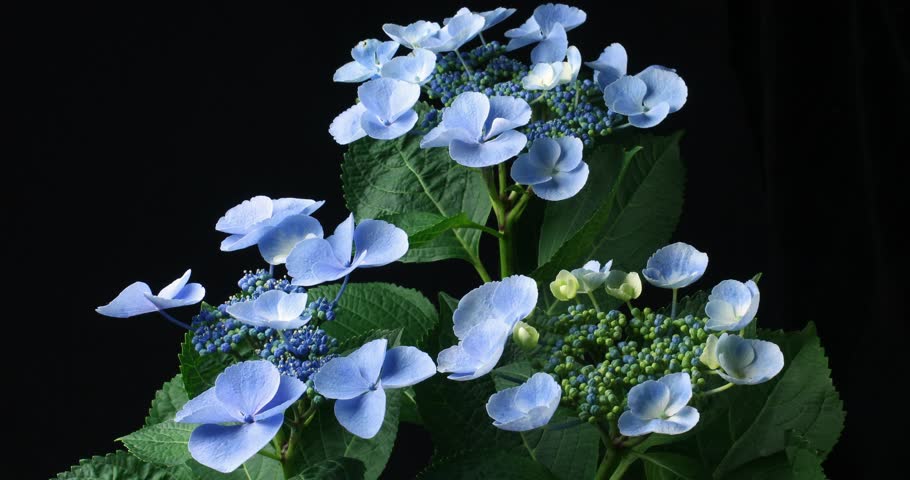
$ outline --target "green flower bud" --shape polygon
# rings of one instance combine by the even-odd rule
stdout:
[[[576,297],[579,286],[579,283],[576,277],[570,272],[566,270],[561,270],[554,281],[550,283],[550,289],[555,298],[561,301],[567,301]]]
[[[520,320],[513,329],[512,336],[513,341],[525,350],[533,350],[538,344],[540,333],[532,326]]]
[[[709,368],[713,370],[719,368],[719,362],[717,356],[717,348],[718,338],[712,334],[708,336],[703,352],[698,359]]]
[[[605,281],[605,286],[606,290],[609,295],[622,301],[626,302],[632,299],[636,299],[642,294],[642,282],[637,272],[628,273],[618,270],[612,270]]]

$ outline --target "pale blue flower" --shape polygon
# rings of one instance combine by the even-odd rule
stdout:
[[[697,281],[704,273],[708,264],[708,255],[699,251],[692,246],[682,242],[678,242],[658,249],[648,260],[646,267],[642,272],[646,280],[653,285],[661,288],[674,289],[683,288]]]
[[[266,327],[280,330],[297,329],[308,323],[311,317],[310,313],[307,309],[307,293],[288,293],[282,290],[270,290],[260,295],[256,299],[235,303],[227,307],[226,312],[243,323],[255,327]]]
[[[387,350],[387,339],[377,339],[369,342],[345,357],[336,357],[324,365],[313,377],[315,390],[326,398],[335,399],[334,412],[340,424],[353,434],[366,439],[374,437],[382,426],[386,408],[386,398],[385,389],[396,389],[412,386],[436,374],[436,367],[429,355],[415,347],[401,346]]]
[[[604,93],[605,104],[614,112],[627,116],[630,124],[640,128],[649,128],[658,124],[670,113],[678,111],[685,104],[688,91],[684,81],[674,70],[655,65],[651,66],[634,76],[624,76],[606,86]]]
[[[191,456],[201,464],[224,473],[232,472],[268,444],[280,429],[284,421],[284,412],[306,392],[306,385],[296,378],[280,375],[278,369],[267,360],[241,362],[227,368],[215,379],[215,385],[187,403],[176,414],[175,421],[180,423],[201,424],[191,434],[188,446]]]
[[[126,318],[152,312],[161,311],[173,308],[191,305],[198,303],[202,300],[205,294],[205,290],[203,286],[197,283],[188,283],[192,270],[187,270],[181,277],[160,290],[157,295],[153,295],[149,286],[143,282],[135,282],[127,287],[113,300],[109,304],[95,308],[96,312],[109,317]]]
[[[563,65],[559,81],[560,84],[565,84],[573,82],[576,80],[579,73],[582,62],[580,52],[576,46],[571,46],[567,48],[566,57],[566,61],[562,62]]]
[[[310,215],[322,206],[326,202],[307,199],[289,198],[284,198],[273,200],[266,196],[256,196],[228,210],[216,223],[216,230],[230,234],[221,244],[221,251],[233,251],[249,247],[257,244],[263,236],[287,218],[294,215]]]
[[[628,56],[626,51],[622,45],[618,43],[613,43],[604,49],[596,61],[586,63],[594,72],[594,81],[602,90],[615,81],[626,75],[627,71]]]
[[[421,148],[442,147],[447,146],[451,157],[459,164],[470,167],[486,167],[504,162],[518,154],[527,144],[527,136],[513,129],[526,125],[531,117],[531,108],[525,100],[507,96],[496,96],[489,98],[480,92],[465,92],[457,96],[451,106],[443,110],[441,123],[423,138],[420,144]]]
[[[555,201],[563,200],[574,196],[585,186],[589,173],[589,167],[582,159],[583,142],[575,137],[567,136],[554,139],[545,137],[535,140],[527,153],[521,155],[512,165],[511,176],[517,183],[532,186],[535,193],[544,200]]]
[[[507,51],[512,51],[530,44],[538,43],[532,51],[531,58],[533,63],[550,63],[560,61],[565,57],[568,44],[566,33],[583,23],[586,19],[586,13],[580,9],[562,4],[547,4],[536,7],[532,17],[519,27],[506,31],[505,36],[511,39],[507,47]]]
[[[422,47],[436,53],[442,53],[456,50],[469,41],[476,37],[484,27],[485,23],[485,19],[480,15],[473,13],[466,9],[462,9],[444,26],[422,42]]]
[[[750,280],[744,283],[734,280],[724,280],[714,287],[708,298],[708,302],[705,307],[705,311],[709,319],[706,323],[705,328],[710,330],[723,331],[736,331],[745,328],[754,318],[758,310],[760,298],[759,290],[754,281]]]
[[[552,89],[559,85],[564,64],[560,61],[549,63],[539,63],[533,66],[531,70],[521,79],[522,87],[526,90],[542,90],[547,91]]]
[[[287,259],[287,269],[294,285],[311,286],[345,277],[356,269],[383,266],[398,260],[408,252],[408,238],[406,233],[398,227],[384,221],[368,219],[361,220],[355,227],[353,213],[348,218],[336,227],[333,235],[327,238],[312,238],[301,241],[293,249]]]
[[[453,329],[459,343],[440,352],[437,360],[439,372],[450,373],[448,378],[455,380],[471,380],[484,375],[493,369],[501,356],[506,342],[516,324],[530,314],[536,306],[538,294],[535,280],[528,277],[517,275],[498,281],[489,282],[471,291],[461,299],[453,315]]]
[[[333,77],[334,82],[359,83],[379,76],[383,65],[392,59],[399,46],[398,42],[392,41],[381,42],[375,39],[368,39],[360,42],[353,48],[351,54],[354,60],[337,69]]]
[[[473,12],[484,18],[484,25],[481,31],[485,31],[494,26],[502,22],[516,12],[516,9],[512,8],[507,8],[499,7],[493,10],[482,12]],[[462,14],[466,12],[470,13],[470,9],[464,8],[459,9],[456,15]],[[451,18],[446,18],[443,23],[446,25],[451,21]]]
[[[324,234],[321,224],[312,216],[299,214],[288,217],[264,234],[258,241],[258,248],[264,260],[271,265],[280,265],[285,263],[288,256],[297,243],[303,240],[311,238],[322,238]]]
[[[629,410],[623,412],[618,421],[618,426],[621,434],[632,437],[655,433],[671,435],[681,434],[693,428],[699,420],[699,413],[695,408],[687,406],[692,396],[692,386],[689,374],[684,372],[667,375],[656,381],[648,380],[631,388],[628,394],[628,402]]]
[[[578,280],[579,284],[578,293],[592,293],[603,285],[609,275],[612,265],[612,260],[607,262],[602,266],[597,260],[592,260],[585,263],[582,267],[571,271],[572,275]]]
[[[779,347],[772,342],[755,339],[745,339],[737,335],[731,335],[723,333],[717,343],[716,348],[717,362],[721,368],[717,373],[728,382],[739,385],[752,385],[762,383],[776,376],[782,369],[784,365],[784,357]]]
[[[388,140],[400,137],[412,129],[417,122],[418,114],[413,108],[419,98],[420,86],[415,84],[389,78],[377,78],[361,85],[357,90],[360,102],[339,115],[332,122],[329,131],[337,143],[344,145],[367,136],[375,139]]]
[[[428,82],[434,72],[436,61],[436,55],[431,51],[424,49],[414,49],[411,53],[405,56],[396,57],[385,63],[381,70],[382,77],[395,79],[415,84],[422,85]]]
[[[561,388],[551,375],[539,371],[521,385],[500,391],[491,396],[486,405],[487,414],[494,420],[493,425],[498,428],[509,431],[527,431],[546,425],[552,417],[559,405],[562,394]]]
[[[396,42],[408,48],[412,49],[423,48],[423,43],[435,35],[440,29],[440,24],[421,20],[406,26],[392,24],[384,24],[382,28],[385,33]]]

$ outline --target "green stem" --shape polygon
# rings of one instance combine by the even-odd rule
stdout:
[[[471,263],[485,284],[486,283],[492,281],[492,278],[484,266],[479,259],[471,260]]]
[[[675,319],[676,315],[677,298],[678,292],[678,290],[679,289],[676,288],[672,289],[672,293],[673,291],[672,299],[671,314],[670,318],[671,320]]]
[[[243,464],[241,465],[246,476],[248,480],[252,480],[252,478],[245,464]]]
[[[513,235],[506,230],[500,232],[502,235],[499,239],[500,261],[500,274],[501,278],[505,278],[513,274],[514,252],[514,248]]]
[[[600,313],[601,309],[593,293],[588,292],[587,295],[590,299],[596,311],[596,312]]]
[[[708,391],[702,393],[702,396],[708,396],[716,394],[724,391],[734,386],[734,384],[732,383],[728,383],[724,385]]]
[[[628,455],[624,456],[616,467],[612,474],[609,478],[609,480],[621,480],[628,469],[638,458],[634,452],[630,452]]]
[[[508,175],[505,162],[498,165],[498,190],[500,199],[506,198],[506,194],[505,196],[508,180]]]
[[[620,459],[620,456],[614,448],[608,447],[595,475],[595,480],[606,480],[609,478],[613,478],[610,475],[616,467]]]
[[[281,460],[280,456],[267,450],[262,449],[258,453],[261,455],[272,459],[277,461],[281,461]]]
[[[635,316],[632,314],[633,308],[633,307],[630,301],[627,301],[626,304],[629,310],[630,315],[631,315]]]

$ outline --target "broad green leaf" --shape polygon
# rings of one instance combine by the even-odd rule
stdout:
[[[254,455],[241,466],[232,472],[227,474],[222,473],[200,464],[194,460],[187,461],[187,467],[192,471],[195,480],[280,480],[285,478],[282,467],[280,462],[260,455]]]
[[[335,310],[335,319],[322,325],[323,329],[330,335],[342,342],[371,330],[393,330],[399,328],[403,329],[401,339],[402,345],[417,345],[433,327],[436,321],[435,307],[418,291],[387,283],[350,283]],[[341,285],[333,284],[313,288],[308,291],[310,298],[324,297],[330,299],[334,299]]]
[[[652,252],[667,242],[676,226],[682,207],[684,183],[684,168],[680,158],[678,144],[681,132],[669,137],[646,135],[633,136],[626,147],[610,144],[597,147],[586,159],[591,171],[587,188],[570,200],[548,203],[541,231],[538,259],[541,266],[531,275],[539,281],[550,281],[562,269],[577,268],[590,259],[603,261],[614,259],[614,267],[628,271],[639,269]],[[635,146],[642,146],[641,150],[635,153]]]
[[[542,465],[524,456],[520,456],[493,449],[465,453],[445,458],[434,463],[417,477],[421,480],[469,480],[486,479],[509,480],[555,480],[559,479]]]
[[[301,434],[290,460],[295,471],[301,471],[325,461],[342,457],[352,458],[362,462],[366,470],[363,478],[370,480],[376,479],[384,469],[395,443],[398,429],[401,390],[386,390],[387,406],[383,424],[378,434],[371,439],[362,439],[347,432],[337,421],[333,412],[333,402],[328,401],[319,408],[311,424],[302,430]]]
[[[414,249],[423,246],[443,234],[452,230],[461,228],[481,230],[487,228],[472,221],[464,212],[448,217],[432,213],[422,212],[408,212],[410,213],[397,214],[384,217],[381,219],[391,223],[402,229],[408,234],[409,248]]]
[[[706,472],[698,459],[683,455],[673,453],[657,452],[646,454],[636,454],[643,463],[647,480],[698,480],[708,478],[708,473]]]
[[[309,467],[299,474],[289,480],[363,480],[365,473],[364,463],[356,459],[340,457],[342,458],[325,460]]]
[[[181,347],[181,352],[178,356],[180,363],[180,371],[188,398],[194,398],[214,385],[215,378],[228,366],[232,363],[231,357],[221,352],[209,353],[201,356],[195,349],[192,342],[193,332],[188,332]]]
[[[61,473],[56,476],[56,480],[197,480],[184,466],[174,467],[168,467],[146,463],[124,451],[118,451],[104,456],[96,456],[89,459],[81,460],[77,466],[72,467],[69,471]]]
[[[151,425],[125,436],[120,439],[127,448],[131,454],[146,462],[170,466],[183,464],[191,458],[188,449],[189,436],[197,425],[178,423],[171,421],[167,421],[162,423]]]
[[[351,144],[342,165],[342,177],[345,197],[348,207],[358,219],[380,218],[401,214],[426,213],[448,218],[464,212],[470,221],[482,225],[486,224],[492,206],[480,173],[459,165],[450,158],[446,148],[420,149],[419,144],[421,137],[416,135],[406,135],[395,140],[383,141],[364,139]],[[445,259],[460,258],[475,264],[479,263],[478,249],[481,233],[478,229],[460,229],[444,232],[437,237],[411,249],[402,260],[406,262],[431,262]]]
[[[188,400],[188,398],[181,373],[177,374],[174,378],[164,383],[161,389],[157,391],[151,405],[148,415],[145,420],[145,425],[147,426],[164,422],[169,420],[173,420],[176,413]]]
[[[408,422],[417,425],[423,425],[423,420],[418,409],[417,398],[416,393],[412,387],[408,387],[401,390],[400,422]]]
[[[370,330],[361,334],[347,338],[343,342],[339,343],[337,350],[341,355],[345,355],[358,348],[364,344],[373,340],[384,338],[388,341],[387,348],[392,348],[401,345],[401,339],[404,328],[398,328],[394,329],[382,329]]]

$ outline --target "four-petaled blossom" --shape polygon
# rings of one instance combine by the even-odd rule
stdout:
[[[461,299],[453,315],[454,331],[459,343],[440,352],[438,356],[438,371],[449,374],[448,379],[463,381],[474,379],[484,375],[492,370],[501,357],[507,340],[517,323],[529,315],[536,306],[538,293],[535,281],[528,277],[517,275],[498,281],[489,282],[471,291]]]
[[[337,69],[333,77],[334,82],[358,83],[378,77],[385,63],[392,59],[400,44],[394,41],[383,42],[375,39],[368,39],[360,42],[352,49],[351,54],[354,60]]]
[[[739,385],[752,385],[762,383],[776,376],[782,369],[784,365],[784,358],[779,346],[771,342],[755,339],[745,339],[737,335],[731,335],[724,333],[719,338],[713,348],[704,350],[709,356],[701,361],[709,366],[719,365],[721,369],[716,372],[728,382]],[[717,358],[712,358],[712,353]]]
[[[480,92],[465,92],[456,97],[451,106],[443,110],[441,123],[423,138],[420,144],[421,148],[448,147],[450,155],[457,163],[470,167],[485,167],[499,164],[518,154],[527,144],[527,136],[513,129],[526,125],[531,118],[531,108],[525,100],[513,97],[501,96],[488,97]]]
[[[516,9],[510,8],[499,7],[493,10],[482,12],[473,12],[484,18],[484,25],[481,31],[484,31],[502,22],[516,12]],[[469,9],[463,7],[456,12],[456,16],[465,12],[471,13]],[[451,18],[445,18],[443,23],[446,25],[453,19]]]
[[[607,293],[611,296],[625,302],[636,299],[641,295],[643,287],[641,280],[637,272],[632,272],[628,273],[618,270],[611,270],[605,281],[605,288]]]
[[[135,282],[127,287],[113,300],[109,304],[95,308],[96,312],[109,317],[126,318],[142,314],[195,304],[200,302],[206,293],[203,286],[197,283],[187,283],[191,274],[191,270],[187,270],[182,277],[163,288],[157,295],[153,295],[149,286],[143,282]]]
[[[564,301],[570,300],[576,297],[578,291],[579,285],[578,279],[570,272],[566,270],[561,270],[557,275],[556,279],[549,285],[551,292],[557,300]]]
[[[511,39],[507,47],[507,51],[512,51],[530,44],[539,42],[532,51],[531,58],[533,63],[549,63],[561,61],[565,57],[568,44],[566,33],[586,21],[586,13],[578,8],[560,4],[546,4],[536,7],[532,17],[519,27],[506,31],[505,36]]]
[[[542,199],[552,201],[564,200],[577,194],[585,185],[589,175],[589,168],[586,162],[582,161],[583,144],[581,140],[571,135],[554,139],[545,137],[535,140],[527,153],[520,155],[511,168],[511,176],[517,183],[533,186],[534,192]]]
[[[687,406],[692,396],[692,386],[689,374],[684,372],[667,375],[656,381],[648,380],[631,388],[628,394],[628,402],[629,410],[623,412],[618,421],[620,433],[627,436],[639,436],[652,433],[672,435],[684,433],[694,427],[699,419],[699,413],[695,408]]]
[[[559,85],[564,65],[562,61],[550,63],[538,63],[521,79],[522,85],[525,90],[550,90]]]
[[[381,428],[386,410],[386,389],[402,388],[416,384],[436,374],[436,367],[429,355],[415,347],[401,346],[387,350],[387,339],[379,339],[368,342],[347,356],[334,358],[320,368],[313,378],[315,390],[326,398],[335,399],[334,412],[340,424],[353,434],[366,439],[374,437]]]
[[[576,80],[579,73],[582,62],[580,52],[576,46],[570,46],[567,51],[566,56],[566,61],[562,62],[563,66],[561,72],[559,82],[561,84],[565,84],[573,82]]]
[[[521,385],[500,391],[491,396],[486,405],[487,414],[494,420],[493,425],[498,428],[509,431],[527,431],[546,425],[552,417],[559,405],[562,393],[561,388],[551,375],[541,372],[537,372]]]
[[[708,264],[708,255],[699,251],[692,246],[682,242],[678,242],[658,249],[648,260],[646,267],[642,272],[646,280],[653,285],[661,288],[674,289],[683,288],[697,281],[704,273]]]
[[[597,83],[601,90],[605,89],[606,87],[620,78],[626,76],[627,70],[628,57],[626,51],[622,45],[618,43],[614,43],[604,49],[596,61],[586,63],[594,72],[594,82]]]
[[[575,269],[571,271],[572,275],[577,279],[579,284],[578,293],[592,293],[598,288],[603,285],[609,275],[612,264],[612,260],[606,262],[603,266],[597,260],[592,260],[587,262],[580,268]]]
[[[413,108],[419,98],[420,85],[390,78],[378,78],[365,83],[358,87],[358,94],[360,102],[338,115],[331,124],[329,131],[337,143],[344,145],[367,136],[375,139],[388,140],[400,137],[412,129],[417,122],[418,114]]]
[[[310,286],[342,278],[358,268],[364,268],[384,266],[399,259],[407,253],[409,247],[407,234],[399,228],[385,221],[368,219],[361,220],[355,227],[353,213],[347,219],[337,226],[332,236],[325,238],[313,238],[304,240],[297,244],[287,258],[287,269],[294,285]]]
[[[322,238],[324,234],[321,224],[312,216],[297,214],[285,219],[262,236],[258,242],[258,248],[264,260],[271,265],[280,265],[285,263],[288,256],[299,241],[311,238]]]
[[[606,86],[604,92],[604,101],[610,110],[628,117],[629,123],[639,128],[649,128],[658,124],[669,114],[677,111],[682,108],[686,101],[688,92],[687,87],[683,79],[672,70],[661,66],[654,65],[633,76],[624,76]]]
[[[431,51],[424,49],[415,49],[409,55],[396,57],[387,62],[382,66],[381,73],[382,77],[394,79],[423,86],[429,80],[434,71],[436,63],[436,55]]]
[[[405,26],[394,24],[384,24],[382,28],[385,33],[396,42],[408,48],[412,49],[423,48],[424,42],[434,36],[441,28],[438,23],[420,20],[409,25]]]
[[[323,205],[325,201],[316,201],[308,199],[284,198],[273,200],[266,196],[256,196],[231,208],[216,223],[216,230],[231,235],[223,240],[220,247],[222,251],[234,251],[256,245],[264,235],[277,226],[288,217],[295,215],[310,215]]]
[[[284,421],[284,411],[294,403],[306,390],[305,384],[296,378],[280,375],[278,369],[266,360],[242,362],[228,367],[216,378],[214,386],[188,402],[176,413],[175,422],[201,424],[191,434],[188,446],[191,456],[201,464],[224,473],[233,471],[267,445],[280,429]]]
[[[483,30],[485,23],[485,19],[481,15],[474,13],[464,7],[455,14],[444,26],[422,42],[422,47],[436,53],[441,53],[456,50],[466,43],[474,38]]]
[[[269,290],[253,300],[235,303],[227,307],[227,313],[245,324],[257,327],[266,327],[279,330],[296,329],[308,323],[310,319],[310,314],[307,310],[307,293],[287,293],[282,290]]]
[[[708,298],[708,302],[705,307],[705,311],[709,319],[706,323],[705,328],[710,330],[721,331],[735,331],[745,328],[754,318],[758,310],[760,298],[759,290],[754,281],[750,280],[744,283],[734,280],[724,280],[714,287]]]

